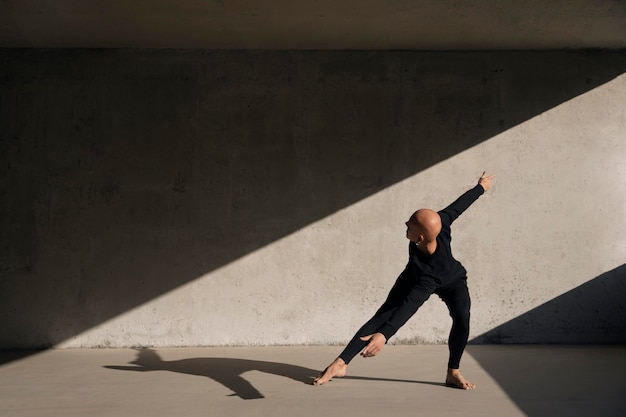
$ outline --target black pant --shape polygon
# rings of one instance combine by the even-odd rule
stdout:
[[[448,367],[454,369],[459,368],[461,358],[469,337],[470,307],[471,303],[465,276],[453,278],[441,284],[432,281],[423,283],[417,290],[412,287],[414,278],[406,269],[399,277],[386,300],[373,317],[358,331],[339,356],[347,364],[358,354],[363,350],[368,343],[360,340],[360,337],[376,333],[390,318],[409,291],[418,291],[412,298],[415,309],[419,308],[433,293],[437,294],[446,304],[453,321],[448,341],[449,351],[449,358]]]

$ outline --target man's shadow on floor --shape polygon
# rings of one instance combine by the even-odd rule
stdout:
[[[295,365],[273,362],[231,358],[193,358],[170,361],[163,361],[156,350],[147,348],[137,349],[137,358],[129,363],[135,366],[104,366],[104,368],[118,370],[146,372],[151,371],[167,371],[192,375],[203,376],[210,378],[233,391],[232,396],[237,396],[243,399],[257,399],[266,398],[252,384],[242,377],[243,373],[255,370],[279,376],[283,376],[295,381],[306,384],[311,384],[320,371]],[[422,381],[376,378],[353,376],[347,376],[341,379],[381,381],[417,383],[444,386],[446,384]]]

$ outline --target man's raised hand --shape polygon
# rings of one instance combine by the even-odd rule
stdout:
[[[491,180],[495,178],[495,175],[486,175],[485,171],[484,170],[481,176],[478,181],[478,185],[479,184],[483,187],[484,191],[488,191],[491,187]]]

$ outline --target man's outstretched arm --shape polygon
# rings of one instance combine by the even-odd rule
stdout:
[[[442,216],[448,216],[446,223],[450,224],[457,218],[486,191],[490,189],[492,185],[491,182],[495,177],[495,175],[487,175],[484,171],[479,179],[477,185],[463,194],[451,204],[438,213]]]

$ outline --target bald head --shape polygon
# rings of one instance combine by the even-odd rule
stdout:
[[[429,209],[421,209],[416,211],[414,215],[416,221],[418,225],[421,229],[427,241],[431,241],[435,239],[441,230],[441,221],[440,217],[437,212]]]
[[[437,212],[429,209],[420,209],[413,214],[407,223],[407,237],[412,241],[418,243],[422,241],[426,243],[433,242],[441,230],[441,219]]]

